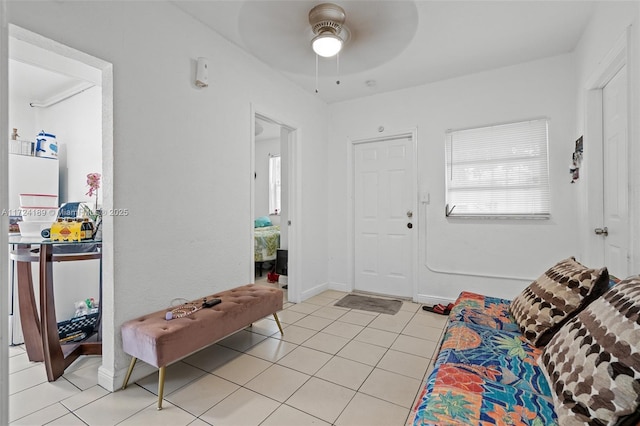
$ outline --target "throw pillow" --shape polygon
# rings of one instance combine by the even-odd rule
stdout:
[[[587,305],[607,290],[608,284],[608,272],[606,268],[596,269],[587,268],[571,257],[560,262],[553,266],[526,288],[510,303],[510,310],[521,331],[528,340],[536,346],[544,346],[561,326],[578,313]]]
[[[254,220],[254,226],[255,228],[272,226],[272,223],[269,217],[265,216],[261,216],[263,217],[259,217]]]
[[[637,417],[638,402],[640,398],[640,277],[632,277],[617,284],[561,328],[541,354],[539,362],[550,384],[559,425],[611,425],[620,420],[626,425],[629,418],[623,420],[623,416]]]

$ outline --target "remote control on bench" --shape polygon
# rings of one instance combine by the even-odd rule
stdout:
[[[202,306],[204,308],[209,308],[221,303],[221,299],[219,299],[215,298],[217,299],[204,300]]]

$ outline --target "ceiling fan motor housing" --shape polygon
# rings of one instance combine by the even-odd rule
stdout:
[[[330,3],[324,3],[316,6],[309,11],[309,22],[312,28],[314,34],[318,35],[325,32],[329,32],[335,35],[339,34],[345,21],[346,17],[344,9],[337,5]]]

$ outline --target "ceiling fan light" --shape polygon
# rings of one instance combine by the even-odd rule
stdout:
[[[334,34],[327,32],[317,35],[312,41],[312,47],[315,53],[323,57],[330,57],[334,56],[339,53],[342,48],[343,42],[341,38]]]

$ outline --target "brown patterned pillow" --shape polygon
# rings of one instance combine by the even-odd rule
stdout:
[[[601,295],[607,290],[608,282],[608,272],[606,268],[596,269],[591,269],[584,266],[571,257],[556,264],[526,288],[510,303],[510,310],[525,337],[536,346],[545,346],[560,327],[596,298]]]
[[[640,397],[640,277],[632,277],[617,284],[602,297],[597,299],[561,328],[541,354],[539,362],[551,386],[558,423],[564,425],[611,425],[624,416],[636,416]]]

